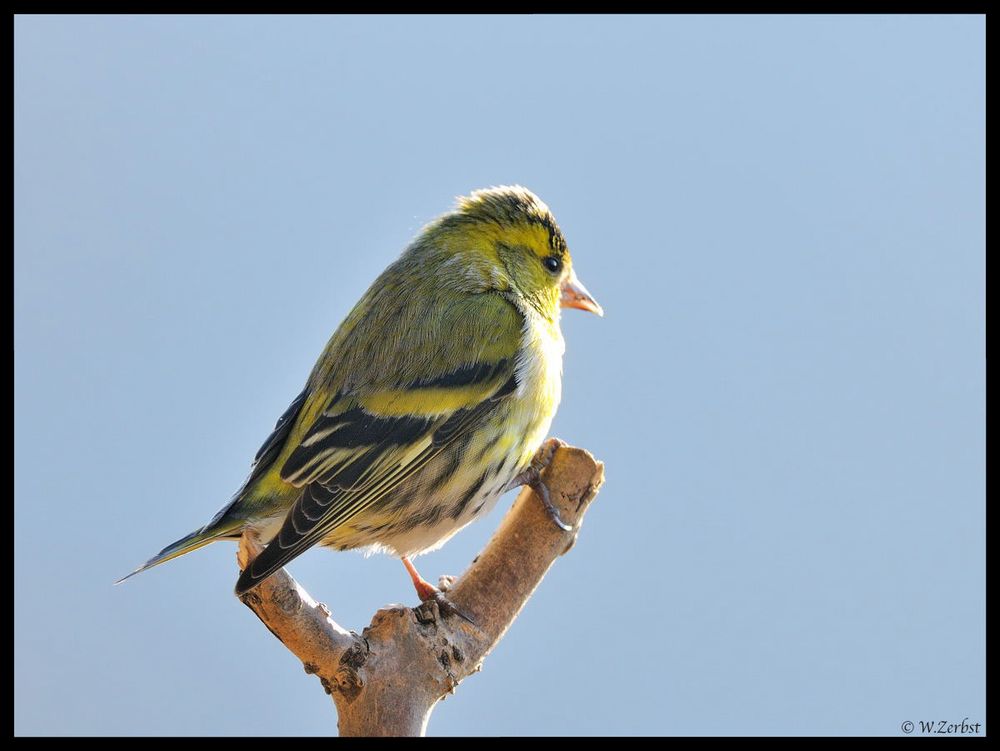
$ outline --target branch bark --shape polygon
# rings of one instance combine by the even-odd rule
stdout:
[[[337,707],[341,736],[423,736],[433,707],[465,678],[480,669],[483,661],[511,625],[554,561],[573,546],[585,513],[604,480],[603,465],[584,450],[551,441],[541,448],[552,456],[541,476],[562,519],[572,526],[572,531],[561,530],[549,517],[542,504],[529,488],[524,488],[483,551],[447,590],[448,599],[475,622],[475,626],[454,614],[444,618],[433,600],[414,608],[395,604],[379,610],[360,635],[338,626],[325,605],[318,603],[283,569],[240,598],[281,642],[301,660],[307,673],[316,674]],[[246,533],[241,541],[237,560],[242,570],[261,550],[260,541]]]

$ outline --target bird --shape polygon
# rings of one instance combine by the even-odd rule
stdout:
[[[576,308],[603,316],[603,310],[576,275],[564,235],[547,205],[529,189],[516,185],[479,189],[457,199],[454,208],[430,222],[368,289],[330,338],[304,385],[261,446],[241,487],[207,524],[166,547],[118,582],[216,541],[239,539],[248,529],[268,544],[241,572],[234,591],[241,597],[312,546],[386,553],[401,558],[419,598],[448,604],[439,589],[421,578],[410,558],[439,548],[467,524],[489,512],[505,491],[525,484],[533,487],[554,523],[566,529],[541,478],[535,455],[547,434],[560,401],[564,342],[560,327],[561,308]]]

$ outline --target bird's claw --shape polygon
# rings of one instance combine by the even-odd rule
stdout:
[[[529,486],[541,500],[546,511],[555,524],[564,531],[573,531],[573,526],[566,523],[562,520],[558,510],[552,502],[548,488],[541,478],[541,473],[551,462],[557,449],[567,445],[563,440],[552,436],[546,440],[535,454],[529,466],[519,474],[506,486],[505,490],[525,485]]]
[[[473,626],[477,626],[476,622],[467,614],[460,609],[439,590],[438,590],[434,598],[442,615],[446,617],[450,615],[456,615]]]
[[[564,522],[561,518],[558,510],[552,502],[548,488],[542,480],[538,473],[534,472],[534,480],[527,483],[541,500],[543,505],[553,522],[563,530],[568,532],[573,530],[573,526]]]
[[[424,603],[431,601],[436,603],[438,610],[442,617],[448,617],[452,615],[456,615],[473,626],[477,626],[476,622],[447,598],[443,592],[436,588],[432,587],[433,593],[428,593],[426,597],[422,594],[419,596]]]

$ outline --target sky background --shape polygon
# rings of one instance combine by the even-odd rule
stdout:
[[[548,202],[566,234],[578,273],[606,310],[605,319],[567,311],[563,401],[552,432],[604,460],[608,477],[571,554],[559,560],[486,665],[436,708],[430,734],[898,734],[904,720],[985,721],[985,19],[977,16],[845,17],[20,17],[15,18],[15,703],[16,734],[336,734],[336,714],[318,682],[233,596],[235,546],[221,542],[115,587],[111,583],[168,543],[206,522],[240,484],[260,443],[300,388],[329,335],[368,285],[428,221],[473,188],[522,183]],[[312,549],[289,568],[344,626],[360,630],[379,606],[417,599],[398,560]],[[514,499],[511,493],[491,514],[418,563],[427,578],[464,571]]]

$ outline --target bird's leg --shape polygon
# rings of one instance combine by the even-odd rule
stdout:
[[[546,440],[536,453],[528,467],[512,479],[505,489],[506,490],[525,485],[529,486],[541,500],[543,505],[555,524],[565,531],[572,531],[573,527],[562,520],[557,509],[551,500],[549,490],[541,478],[541,472],[551,461],[557,448],[567,445],[560,439],[554,437]]]
[[[437,602],[440,612],[444,615],[456,614],[471,624],[475,625],[474,621],[446,598],[442,591],[422,578],[410,560],[406,556],[400,557],[410,576],[418,596],[422,602],[433,601]]]
[[[406,557],[402,557],[401,559],[409,574],[419,598],[424,602],[435,598],[435,595],[440,591],[430,583],[423,579],[410,560]]]

